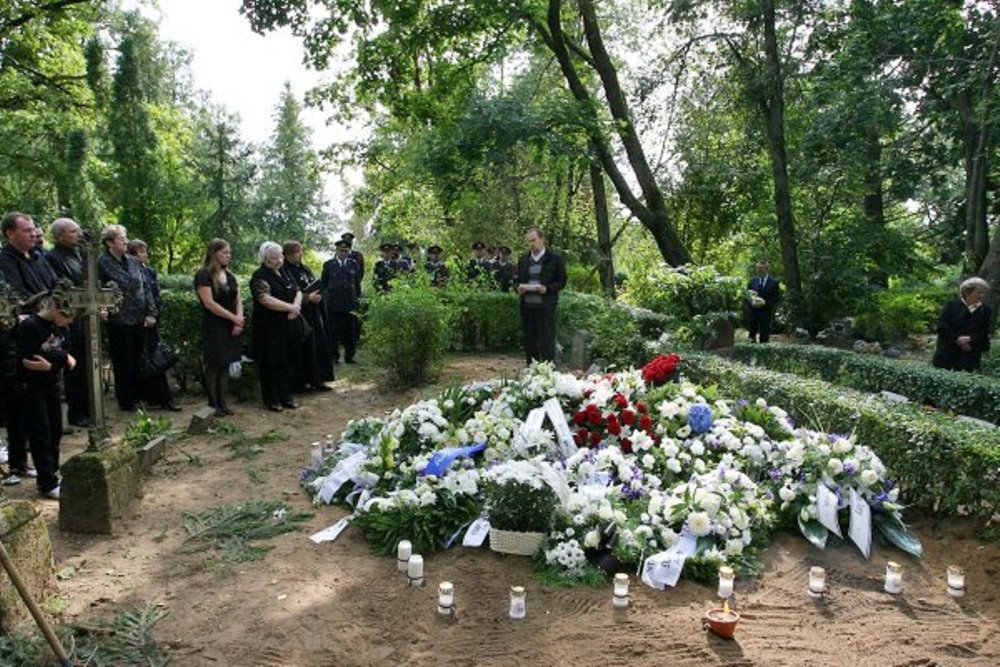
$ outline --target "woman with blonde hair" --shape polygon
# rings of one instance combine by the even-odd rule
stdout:
[[[208,405],[216,410],[217,415],[233,415],[227,403],[229,365],[240,360],[242,355],[242,335],[245,325],[242,300],[237,279],[228,269],[231,259],[231,248],[226,240],[215,238],[208,245],[202,267],[194,276],[194,287],[201,303],[202,317],[201,327],[204,370],[204,384],[208,397]]]

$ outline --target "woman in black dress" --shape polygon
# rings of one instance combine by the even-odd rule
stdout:
[[[295,391],[328,391],[332,389],[324,383],[334,379],[333,370],[333,362],[321,300],[320,286],[310,268],[303,263],[303,249],[301,243],[294,241],[288,241],[283,244],[284,269],[303,293],[302,316],[309,326],[301,345],[293,346],[293,384]]]
[[[266,240],[259,248],[259,257],[262,265],[252,274],[250,286],[253,297],[253,317],[252,348],[259,375],[264,405],[270,410],[280,412],[284,409],[294,409],[299,406],[293,401],[291,392],[292,376],[290,346],[302,337],[297,333],[303,326],[304,322],[301,318],[302,294],[291,277],[283,269],[283,257],[281,245]]]
[[[241,338],[245,325],[243,306],[237,279],[228,269],[231,258],[231,250],[228,242],[222,239],[213,239],[208,246],[202,268],[194,276],[194,286],[202,306],[202,338],[205,384],[208,397],[208,405],[216,410],[217,415],[234,415],[226,401],[230,364],[240,360],[242,355],[242,343]]]
[[[989,284],[981,278],[975,277],[966,280],[960,285],[959,298],[948,302],[944,307],[939,319],[937,345],[932,362],[935,367],[970,372],[979,369],[982,353],[990,350],[990,338],[992,327],[992,312],[989,306],[983,303],[983,299],[989,291]]]

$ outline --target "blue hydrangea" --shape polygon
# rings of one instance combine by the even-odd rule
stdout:
[[[711,408],[704,404],[699,403],[692,406],[688,412],[687,421],[693,433],[701,434],[707,432],[711,427],[714,420],[714,416]]]

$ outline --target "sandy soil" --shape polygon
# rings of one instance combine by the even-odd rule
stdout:
[[[849,545],[818,551],[798,536],[780,534],[765,554],[765,573],[756,580],[737,581],[737,609],[744,615],[735,642],[719,639],[701,630],[701,614],[715,603],[715,590],[682,581],[675,589],[657,593],[633,581],[631,607],[625,612],[612,609],[610,584],[606,589],[552,589],[534,582],[528,559],[459,547],[426,559],[427,587],[409,588],[392,560],[371,555],[361,533],[349,527],[336,542],[316,546],[306,537],[346,514],[339,508],[321,507],[305,530],[271,540],[275,548],[261,561],[227,565],[178,551],[184,536],[180,514],[249,499],[283,499],[297,509],[310,509],[297,484],[299,469],[309,461],[308,442],[341,431],[347,420],[412,402],[420,393],[393,393],[377,386],[363,368],[353,368],[336,382],[334,392],[305,396],[301,410],[275,415],[250,404],[240,404],[234,421],[249,434],[276,427],[292,435],[288,442],[271,445],[253,462],[233,458],[225,436],[190,438],[179,445],[202,461],[198,467],[174,446],[148,477],[138,514],[114,538],[61,534],[55,526],[56,504],[45,502],[59,571],[68,577],[59,582],[63,622],[107,617],[134,603],[162,604],[170,613],[157,627],[156,636],[177,665],[734,665],[1000,665],[1000,546],[979,544],[965,527],[916,523],[928,556],[919,563],[898,552],[876,547],[868,563]],[[442,382],[514,374],[522,363],[517,357],[453,357]],[[442,580],[454,581],[459,618],[453,623],[436,615],[436,584]],[[946,595],[943,571],[953,561],[966,566],[969,592],[959,603]],[[804,594],[809,566],[826,566],[831,593],[826,602],[816,603]],[[896,559],[905,566],[905,593],[897,598],[881,592],[884,563]],[[526,585],[528,616],[521,622],[507,619],[507,591],[513,584]],[[181,427],[200,403],[192,396],[173,420]],[[82,435],[65,438],[67,453],[82,449]],[[12,496],[32,497],[32,488],[25,484],[9,489]]]

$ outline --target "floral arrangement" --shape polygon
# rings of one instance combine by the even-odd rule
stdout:
[[[714,388],[675,381],[678,355],[661,355],[639,370],[579,377],[557,372],[548,364],[534,364],[515,381],[468,384],[382,417],[357,420],[347,425],[340,449],[302,477],[315,502],[345,503],[356,508],[354,523],[363,530],[378,553],[391,553],[397,541],[408,538],[423,554],[450,545],[473,518],[486,515],[496,528],[547,533],[537,564],[567,581],[591,580],[597,563],[604,569],[638,566],[645,557],[676,545],[685,535],[697,542],[696,552],[685,567],[686,576],[710,576],[723,563],[753,573],[757,552],[777,527],[796,529],[819,548],[830,538],[819,522],[815,497],[821,483],[839,498],[846,526],[849,492],[854,489],[872,508],[873,528],[894,545],[919,557],[922,547],[902,522],[899,492],[875,453],[851,436],[824,433],[795,426],[784,410],[760,400],[722,401]],[[573,434],[575,453],[561,449],[549,428],[525,429],[527,414],[553,397],[558,400]],[[436,458],[450,454],[448,467],[431,466]],[[342,484],[333,495],[320,493],[330,482]]]

